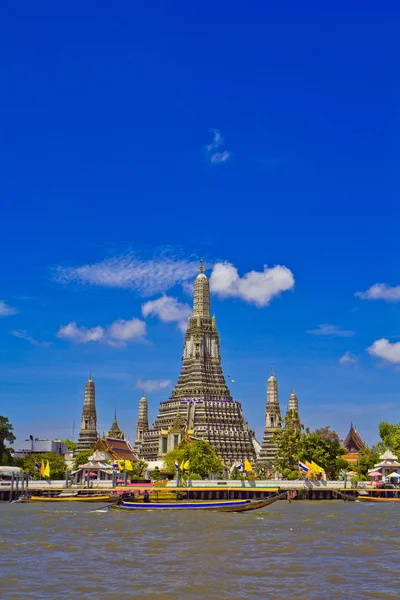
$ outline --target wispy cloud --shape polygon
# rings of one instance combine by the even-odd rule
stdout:
[[[377,283],[372,286],[364,292],[356,292],[355,295],[363,299],[372,300],[384,300],[388,302],[394,302],[392,303],[400,302],[400,286],[396,286],[392,287],[387,285],[384,283]]]
[[[106,328],[99,326],[88,328],[77,326],[76,322],[72,322],[65,326],[61,326],[56,337],[78,344],[83,344],[91,342],[102,342],[112,346],[119,347],[125,346],[129,342],[140,342],[144,341],[146,333],[146,323],[138,318],[134,318],[130,320],[119,319]]]
[[[51,344],[51,342],[41,342],[37,340],[31,336],[24,330],[14,330],[10,332],[10,334],[16,337],[24,340],[28,342],[32,345],[39,347],[49,347]]]
[[[240,277],[237,268],[228,262],[217,263],[214,267],[210,277],[210,290],[221,298],[232,297],[236,297],[260,307],[268,305],[272,298],[287,290],[293,289],[295,283],[293,274],[288,268],[279,265],[271,268],[264,266],[264,271],[258,272],[253,270]]]
[[[188,304],[179,302],[176,298],[164,295],[157,299],[149,301],[142,305],[142,314],[145,318],[149,316],[157,317],[162,321],[168,323],[176,323],[180,330],[184,332],[186,331],[187,321],[188,317],[191,313],[191,308]]]
[[[348,351],[344,354],[344,355],[340,357],[339,362],[342,365],[354,365],[358,364],[358,357]]]
[[[55,271],[55,280],[61,283],[76,283],[113,288],[132,289],[137,291],[144,296],[150,296],[157,293],[164,292],[179,283],[185,282],[196,275],[198,271],[198,261],[184,259],[163,255],[146,260],[139,258],[132,253],[105,259],[100,262],[73,267],[57,267]]]
[[[136,388],[148,393],[161,390],[166,388],[172,384],[171,380],[163,379],[150,380],[146,380],[138,379],[136,383]]]
[[[306,333],[322,336],[348,337],[354,336],[355,332],[350,330],[345,330],[338,326],[330,324],[320,324],[317,329],[311,330],[307,330]]]
[[[0,317],[10,316],[19,313],[18,309],[6,304],[4,301],[0,300]]]
[[[212,129],[213,137],[211,143],[206,146],[205,149],[207,157],[212,164],[220,164],[225,162],[231,157],[232,153],[226,150],[218,150],[224,143],[224,139],[222,135],[219,130]]]
[[[367,352],[371,355],[382,359],[390,363],[396,364],[400,364],[400,342],[392,343],[386,338],[382,338],[373,342],[371,346],[367,348]]]

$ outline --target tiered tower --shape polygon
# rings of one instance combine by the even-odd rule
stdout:
[[[193,314],[189,318],[184,342],[183,363],[180,376],[169,400],[161,402],[159,412],[153,429],[145,433],[141,450],[141,456],[148,460],[160,458],[164,453],[163,449],[168,447],[167,441],[163,442],[162,437],[167,438],[168,434],[179,408],[180,413],[186,421],[186,431],[197,438],[206,440],[213,445],[225,463],[229,464],[238,459],[255,459],[255,454],[252,435],[243,416],[241,404],[233,400],[222,371],[219,335],[216,328],[216,319],[210,315],[210,296],[209,281],[204,272],[204,267],[201,260],[200,271],[195,280],[194,293]]]
[[[98,438],[97,431],[97,420],[95,398],[95,385],[92,378],[92,374],[90,371],[90,375],[85,387],[84,398],[84,403],[82,415],[81,428],[76,449],[76,453],[93,448]]]
[[[114,439],[125,439],[124,433],[120,428],[117,421],[116,411],[115,409],[114,419],[112,425],[110,429],[106,435],[106,437]]]
[[[301,429],[301,424],[299,414],[299,408],[297,395],[295,393],[293,388],[292,392],[289,398],[288,408],[286,414],[285,423],[285,427],[289,426],[295,429]]]
[[[136,453],[140,453],[140,449],[144,439],[144,433],[148,431],[149,427],[148,422],[148,402],[143,392],[143,394],[139,402],[138,417],[136,432],[135,444],[134,449]]]
[[[270,470],[271,468],[277,452],[277,444],[273,439],[275,434],[281,431],[281,415],[278,396],[278,385],[272,369],[271,370],[271,374],[268,380],[267,385],[266,421],[264,436],[260,454],[259,457],[259,463],[265,464]]]

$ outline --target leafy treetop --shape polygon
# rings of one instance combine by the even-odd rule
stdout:
[[[191,442],[184,440],[180,445],[164,456],[164,463],[167,470],[171,472],[175,472],[175,460],[180,464],[189,460],[189,474],[192,472],[198,474],[203,478],[212,473],[220,473],[222,470],[221,460],[219,459],[213,446],[204,440],[198,440]]]

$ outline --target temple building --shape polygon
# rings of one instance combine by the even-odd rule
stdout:
[[[271,470],[277,451],[277,445],[274,439],[275,434],[281,431],[281,413],[279,404],[278,389],[278,383],[271,368],[271,373],[267,383],[267,397],[265,419],[265,427],[264,436],[258,461],[260,464],[264,464],[267,468]]]
[[[82,415],[81,428],[76,449],[76,453],[86,450],[92,449],[95,445],[98,438],[97,429],[97,421],[95,397],[95,385],[90,371],[90,375],[85,387],[84,398],[84,403]]]
[[[356,465],[358,462],[360,454],[366,446],[364,442],[353,424],[351,422],[350,430],[343,443],[344,449],[345,447],[348,452],[340,457],[344,459],[351,465]]]
[[[233,399],[222,372],[219,336],[216,325],[216,318],[210,314],[210,296],[209,281],[204,272],[204,267],[201,260],[200,269],[194,284],[193,314],[189,317],[184,343],[181,373],[169,399],[160,403],[159,413],[152,429],[139,428],[139,421],[146,422],[142,415],[138,422],[139,439],[143,438],[140,445],[140,457],[146,460],[159,460],[171,449],[177,446],[184,435],[188,434],[207,441],[214,446],[218,454],[228,466],[235,460],[255,459],[254,438],[243,415],[241,404]]]
[[[139,402],[138,420],[137,423],[134,451],[140,454],[140,450],[143,443],[145,431],[146,433],[149,429],[148,420],[148,402],[143,392],[143,394]]]
[[[114,419],[110,429],[106,436],[107,437],[115,439],[125,439],[125,437],[124,433],[120,428],[117,421],[116,410],[115,411]]]
[[[297,395],[295,393],[293,388],[292,392],[289,398],[288,408],[286,413],[285,422],[285,427],[291,427],[295,429],[301,429],[301,423],[299,413],[299,408]]]

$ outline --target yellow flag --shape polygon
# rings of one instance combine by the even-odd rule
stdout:
[[[48,459],[44,470],[44,477],[49,478],[50,478],[50,469],[49,462]]]
[[[184,465],[184,469],[187,470],[189,469],[190,464],[189,460],[187,460]]]
[[[123,471],[124,469],[124,462],[126,461],[120,460],[116,461],[118,462],[118,467],[119,471]]]
[[[316,464],[314,461],[311,461],[311,463],[313,467],[315,472],[319,473],[323,473],[324,471],[324,469]]]
[[[184,460],[181,462],[180,469],[183,471],[185,467],[185,462]]]
[[[125,460],[125,470],[127,471],[131,471],[133,470],[133,466],[131,461],[129,460]]]
[[[45,475],[45,465],[43,460],[42,459],[40,470],[40,474],[43,478]]]
[[[309,473],[313,473],[315,472],[315,468],[314,467],[310,462],[306,461],[304,461],[304,463],[309,469]]]
[[[244,463],[244,470],[247,471],[252,471],[253,469],[253,468],[250,462],[246,459]]]

